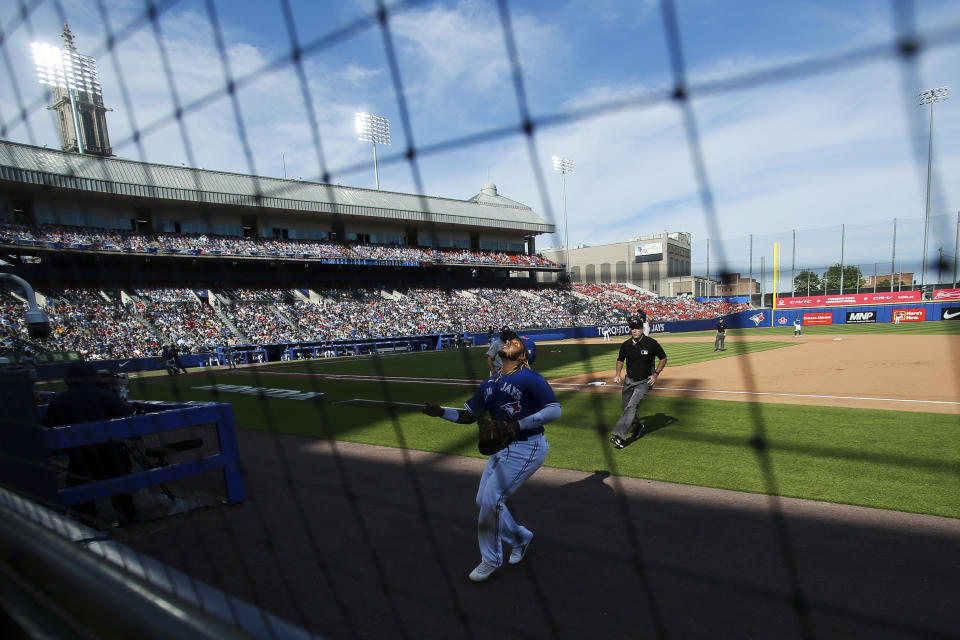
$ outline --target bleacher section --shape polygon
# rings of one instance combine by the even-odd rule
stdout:
[[[398,262],[412,265],[441,263],[450,264],[503,265],[554,267],[558,265],[540,255],[530,255],[514,253],[381,245],[346,244],[306,240],[251,238],[205,234],[177,234],[163,233],[152,235],[128,231],[44,224],[37,232],[25,226],[0,223],[0,244],[42,246],[56,249],[174,255],[259,257],[317,259],[353,261],[365,260]]]
[[[693,299],[654,299],[617,284],[611,285],[576,285],[573,290],[549,289],[489,289],[442,290],[422,288],[404,289],[385,297],[380,289],[334,289],[300,292],[277,289],[239,289],[211,290],[138,288],[121,291],[66,289],[42,289],[37,292],[54,330],[42,346],[55,351],[74,351],[91,360],[158,356],[164,344],[177,343],[184,354],[203,352],[227,344],[268,344],[342,341],[439,334],[482,333],[508,326],[526,330],[620,324],[635,310],[643,307],[652,321],[703,319],[744,310],[748,305],[716,301],[699,302]],[[0,300],[0,319],[4,339],[26,336],[26,330],[21,321],[26,304],[8,292]]]

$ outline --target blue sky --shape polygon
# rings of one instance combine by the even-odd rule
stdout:
[[[844,261],[890,268],[893,219],[898,218],[898,247],[905,269],[916,269],[922,246],[929,109],[917,106],[917,91],[943,85],[954,87],[948,100],[936,105],[931,255],[940,247],[952,258],[960,191],[960,123],[956,92],[960,90],[960,3],[949,1],[914,2],[914,29],[928,45],[906,63],[894,53],[897,32],[890,1],[677,0],[674,4],[699,140],[718,225],[712,227],[703,206],[680,107],[665,97],[674,84],[660,1],[512,2],[510,9],[529,112],[541,125],[531,141],[517,133],[520,112],[497,4],[487,1],[409,3],[390,13],[389,23],[414,144],[419,150],[481,135],[482,141],[456,144],[417,158],[416,172],[402,156],[409,144],[373,1],[290,1],[297,40],[308,47],[302,64],[305,86],[287,59],[291,41],[280,3],[213,0],[231,75],[243,79],[274,60],[280,63],[243,83],[236,93],[247,142],[244,146],[232,102],[223,92],[225,74],[205,1],[164,2],[156,26],[142,22],[143,0],[103,0],[106,20],[96,0],[40,1],[23,21],[18,6],[0,10],[4,60],[0,68],[0,116],[6,139],[57,147],[58,140],[43,88],[34,82],[28,44],[35,39],[56,44],[65,18],[74,32],[79,51],[98,58],[115,154],[135,159],[281,177],[319,178],[326,170],[336,184],[373,188],[371,148],[354,140],[353,113],[366,111],[391,118],[393,146],[379,149],[381,189],[457,198],[472,197],[488,179],[506,196],[527,204],[563,229],[560,176],[552,171],[551,155],[573,158],[577,172],[566,180],[570,243],[602,244],[669,229],[693,234],[695,271],[704,272],[708,237],[713,274],[722,255],[732,269],[748,271],[749,234],[754,234],[754,272],[778,239],[788,261],[797,229],[797,264],[820,268],[840,261],[841,223],[845,225]],[[172,117],[175,94],[185,106],[213,93],[209,101],[186,110],[181,129]],[[623,107],[553,123],[551,116],[583,113],[617,103]],[[314,144],[304,85],[317,124],[323,153]],[[809,61],[827,61],[813,73],[784,73]],[[563,245],[563,235],[540,238],[538,246]],[[737,82],[774,68],[762,82]],[[119,43],[109,51],[107,24]],[[159,42],[166,52],[171,75],[165,73]],[[143,132],[139,146],[131,139],[134,128]],[[845,52],[872,53],[851,59]]]

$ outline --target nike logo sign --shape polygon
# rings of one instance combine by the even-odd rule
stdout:
[[[960,311],[956,311],[952,312],[948,311],[944,311],[943,318],[946,320],[952,319],[957,317],[960,316]]]
[[[118,365],[118,368],[122,368],[131,362],[129,360],[123,362]]]

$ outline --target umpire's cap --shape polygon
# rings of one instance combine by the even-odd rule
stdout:
[[[642,318],[638,316],[631,316],[628,320],[628,324],[631,329],[643,329],[644,322]]]

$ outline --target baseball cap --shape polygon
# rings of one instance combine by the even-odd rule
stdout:
[[[535,343],[533,339],[527,336],[520,336],[519,338],[524,345],[526,349],[527,353],[527,360],[528,364],[533,365],[536,358],[536,347]]]
[[[64,382],[70,387],[96,384],[99,380],[99,375],[96,370],[90,363],[83,361],[74,362],[67,366],[64,373]]]
[[[628,324],[631,329],[643,329],[643,319],[637,316],[631,316],[628,321]]]
[[[501,329],[499,336],[501,341],[505,342],[511,339],[519,338],[518,334],[514,331],[506,327]]]

